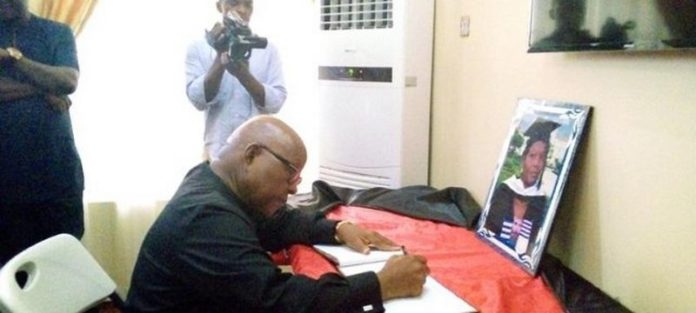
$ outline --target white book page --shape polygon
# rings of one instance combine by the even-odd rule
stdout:
[[[365,254],[355,251],[344,245],[314,245],[314,248],[320,253],[328,258],[339,266],[348,266],[352,265],[379,262],[387,261],[391,256],[398,255],[404,255],[403,250],[391,251],[371,250],[369,254]]]
[[[384,307],[386,312],[407,313],[436,312],[441,313],[455,313],[478,312],[475,308],[446,288],[430,276],[427,276],[422,294],[417,297],[393,299],[384,302]],[[347,266],[340,266],[339,269],[343,274],[347,276],[369,271],[377,272],[380,271],[386,262],[378,262],[366,264]]]

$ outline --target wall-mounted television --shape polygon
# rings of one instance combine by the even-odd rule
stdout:
[[[532,0],[529,45],[529,52],[550,52],[596,50],[651,50],[696,48],[696,0]]]

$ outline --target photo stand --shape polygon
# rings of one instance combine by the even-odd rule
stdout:
[[[493,182],[488,193],[487,200],[476,229],[478,236],[512,259],[527,272],[535,276],[543,254],[563,189],[590,110],[589,106],[562,102],[531,99],[519,99],[513,118],[508,138],[499,158]]]

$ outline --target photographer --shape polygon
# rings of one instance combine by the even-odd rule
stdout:
[[[237,127],[250,118],[257,115],[277,113],[281,108],[287,96],[278,50],[270,43],[264,48],[255,48],[248,51],[247,58],[238,59],[235,55],[229,56],[231,46],[225,42],[235,38],[229,38],[231,25],[222,22],[231,19],[238,19],[244,26],[248,24],[253,11],[253,0],[219,0],[216,4],[218,10],[222,15],[222,21],[216,23],[206,36],[194,42],[187,51],[186,64],[187,97],[197,109],[205,112],[205,128],[204,139],[206,159],[214,156],[224,143],[226,139]]]

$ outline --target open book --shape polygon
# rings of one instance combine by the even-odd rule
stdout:
[[[364,254],[356,251],[344,245],[314,245],[314,247],[317,251],[339,267],[344,267],[369,263],[386,262],[391,256],[404,254],[403,250],[389,251],[375,250],[371,250],[369,254]]]
[[[443,286],[429,275],[426,280],[422,294],[418,297],[394,299],[384,302],[384,307],[387,313],[398,312],[429,312],[435,310],[443,313],[452,312],[450,313],[478,312],[475,308]],[[346,246],[314,245],[315,249],[334,263],[342,274],[348,276],[368,271],[379,272],[391,256],[404,254],[404,250],[392,251],[387,251],[371,250],[369,254],[363,254],[353,250]]]

